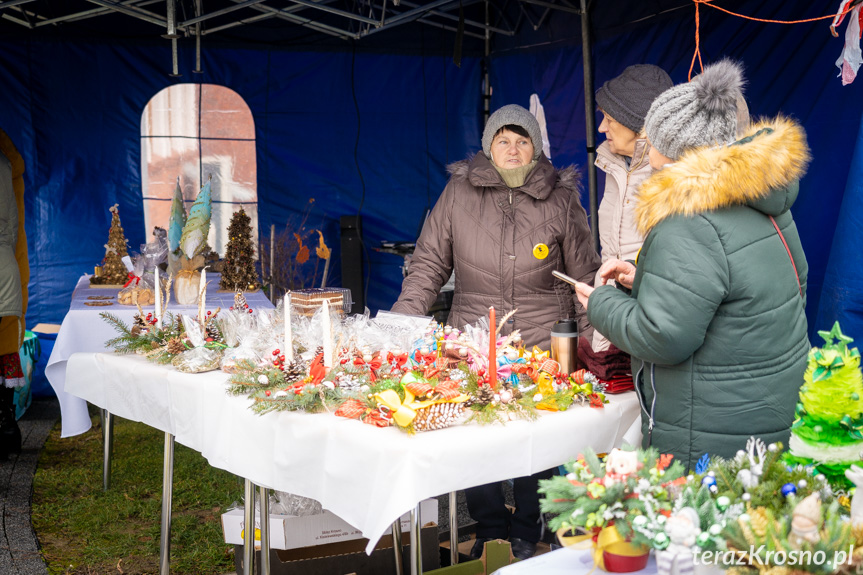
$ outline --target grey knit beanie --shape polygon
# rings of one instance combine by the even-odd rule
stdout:
[[[703,73],[687,83],[675,86],[659,95],[651,106],[645,120],[645,130],[652,146],[663,155],[675,161],[688,149],[707,146],[724,145],[736,140],[738,117],[738,100],[742,99],[743,76],[740,65],[729,60],[723,60],[704,68]]]
[[[487,158],[491,159],[491,144],[495,134],[501,128],[507,125],[516,125],[525,129],[530,136],[534,149],[533,160],[537,160],[543,150],[542,133],[538,121],[527,109],[515,104],[510,104],[500,108],[491,115],[486,123],[482,138],[482,147]]]
[[[634,132],[640,133],[645,123],[645,117],[653,100],[663,92],[673,86],[673,82],[668,74],[662,69],[657,66],[648,64],[640,64],[627,67],[620,75],[604,83],[596,92],[596,102],[598,107],[618,122]]]

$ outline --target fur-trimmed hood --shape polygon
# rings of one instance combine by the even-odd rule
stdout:
[[[661,169],[643,183],[638,193],[635,211],[637,229],[645,236],[661,221],[674,215],[692,215],[735,205],[749,205],[769,215],[777,215],[789,209],[797,194],[796,182],[804,175],[810,158],[805,132],[800,125],[787,118],[780,117],[753,124],[745,137],[731,145],[717,148],[701,148],[687,152],[678,161]]]
[[[581,188],[579,171],[574,165],[559,170],[554,167],[544,154],[541,154],[534,169],[529,173],[524,184],[516,189],[540,200],[545,200],[556,186],[561,186],[580,196]],[[453,180],[467,181],[474,187],[507,187],[502,178],[488,158],[481,152],[470,159],[459,161],[448,165],[447,169]]]

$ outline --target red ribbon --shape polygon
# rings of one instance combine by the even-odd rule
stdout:
[[[353,360],[354,366],[359,367],[366,366],[369,370],[369,379],[373,384],[376,380],[376,376],[375,371],[379,369],[382,365],[382,361],[379,356],[373,358],[371,362],[366,362],[362,357],[358,357]]]
[[[336,416],[345,417],[351,419],[357,419],[361,417],[366,410],[366,405],[361,401],[357,399],[349,399],[336,409],[335,414]]]
[[[441,370],[439,367],[428,366],[424,371],[424,375],[423,375],[425,379],[432,379],[436,377],[440,374]]]
[[[427,395],[432,392],[433,389],[431,385],[426,382],[422,381],[415,381],[407,384],[404,388],[409,391],[416,397],[422,397]]]
[[[384,415],[379,408],[371,411],[363,418],[363,422],[369,424],[374,425],[378,427],[386,427],[390,426],[392,422],[389,417],[384,417]]]
[[[437,358],[437,354],[435,352],[431,352],[427,354],[422,354],[418,349],[415,353],[414,358],[417,363],[422,364],[424,363],[428,365],[434,364]]]
[[[134,280],[136,286],[139,285],[140,280],[141,278],[133,273],[131,272],[127,272],[128,281],[124,284],[123,288],[128,287]]]
[[[405,366],[409,358],[408,353],[403,353],[396,355],[391,352],[388,352],[387,357],[387,361],[392,367],[391,373],[395,373],[397,371],[402,371],[406,369]]]
[[[443,399],[450,400],[454,399],[460,395],[458,383],[452,380],[445,380],[440,382],[435,386],[434,391],[442,396]]]

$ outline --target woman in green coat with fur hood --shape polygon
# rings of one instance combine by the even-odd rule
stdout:
[[[740,66],[727,60],[707,67],[693,82],[673,87],[656,98],[646,118],[646,133],[652,146],[650,162],[658,171],[641,186],[636,209],[637,225],[646,238],[635,264],[610,260],[601,269],[602,280],[615,279],[632,292],[605,285],[595,288],[580,284],[576,289],[592,325],[618,347],[631,354],[642,413],[643,444],[671,454],[691,469],[704,453],[731,458],[753,434],[766,442],[787,441],[809,348],[805,310],[807,264],[790,209],[798,193],[798,181],[804,174],[810,156],[802,127],[784,117],[751,125],[745,137],[736,142],[737,104],[743,82]]]

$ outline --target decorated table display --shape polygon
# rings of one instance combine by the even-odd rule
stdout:
[[[100,352],[105,350],[105,342],[116,337],[117,333],[111,325],[99,318],[99,312],[108,311],[124,323],[131,325],[139,312],[136,305],[127,306],[117,305],[117,298],[120,287],[111,288],[90,289],[89,276],[82,276],[72,294],[69,309],[64,318],[46,366],[46,376],[55,391],[60,402],[61,410],[62,437],[68,437],[86,432],[91,426],[91,420],[85,401],[71,395],[65,391],[67,361],[72,354],[80,352]],[[207,280],[206,293],[206,307],[211,311],[217,308],[228,309],[233,303],[235,294],[218,292],[218,274],[206,274],[211,280]],[[249,305],[256,310],[271,309],[273,306],[261,291],[245,294]],[[173,315],[195,315],[199,312],[196,306],[179,306],[173,296],[164,308]],[[155,308],[153,304],[143,307],[144,316],[155,313]]]
[[[202,306],[197,317],[172,317],[160,324],[161,317],[139,314],[130,328],[107,312],[102,314],[121,334],[105,344],[119,353],[137,352],[154,361],[171,364],[184,371],[206,371],[220,367],[233,375],[231,393],[252,397],[252,408],[259,413],[282,411],[330,412],[379,427],[393,425],[410,433],[438,429],[457,423],[475,421],[480,423],[535,418],[537,410],[558,411],[577,404],[601,409],[606,401],[600,385],[588,372],[560,373],[560,365],[540,349],[524,350],[517,330],[505,337],[499,332],[514,311],[495,322],[495,309],[490,309],[491,332],[482,325],[465,327],[464,331],[393,314],[383,319],[354,316],[346,318],[331,312],[328,299],[322,299],[319,310],[310,318],[292,312],[290,293],[277,314],[251,313],[239,292],[231,309],[204,313]]]
[[[661,516],[671,510],[673,487],[685,481],[683,467],[669,455],[660,455],[655,449],[632,451],[614,449],[602,460],[591,450],[587,450],[575,461],[565,465],[566,475],[540,481],[540,492],[546,496],[541,502],[541,510],[555,516],[549,524],[565,545],[592,549],[595,565],[608,572],[628,572],[640,570],[646,565],[650,547],[635,540],[633,526],[638,524],[637,518]]]
[[[592,535],[595,564],[610,571],[617,567],[608,563],[609,540],[632,556],[635,544],[656,550],[659,575],[701,574],[722,569],[737,575],[846,574],[863,573],[863,467],[861,424],[863,420],[863,381],[858,350],[847,347],[852,340],[835,324],[830,332],[819,332],[826,344],[811,350],[791,437],[791,450],[784,453],[782,443],[766,444],[754,436],[730,460],[705,454],[697,463],[694,473],[684,478],[667,474],[665,456],[650,451],[612,452],[604,463],[589,452],[567,467],[569,475],[546,481],[540,491],[546,494],[542,509],[557,514],[551,525],[556,528],[588,530],[576,543],[583,545]],[[612,538],[607,529],[612,521],[616,530]],[[560,537],[571,545],[573,538]]]
[[[159,364],[136,354],[80,353],[69,358],[66,386],[69,392],[120,417],[145,424],[175,436],[177,442],[202,453],[211,465],[244,476],[258,485],[314,499],[358,529],[374,543],[398,517],[424,499],[481,484],[528,475],[563,464],[574,452],[589,446],[602,450],[640,439],[639,406],[634,393],[611,396],[603,409],[569,409],[563,412],[539,411],[535,420],[516,419],[504,425],[456,425],[430,433],[407,434],[392,428],[379,428],[325,412],[278,411],[261,416],[251,409],[249,398],[228,393],[230,375],[219,370],[196,374],[182,373],[169,364]]]

